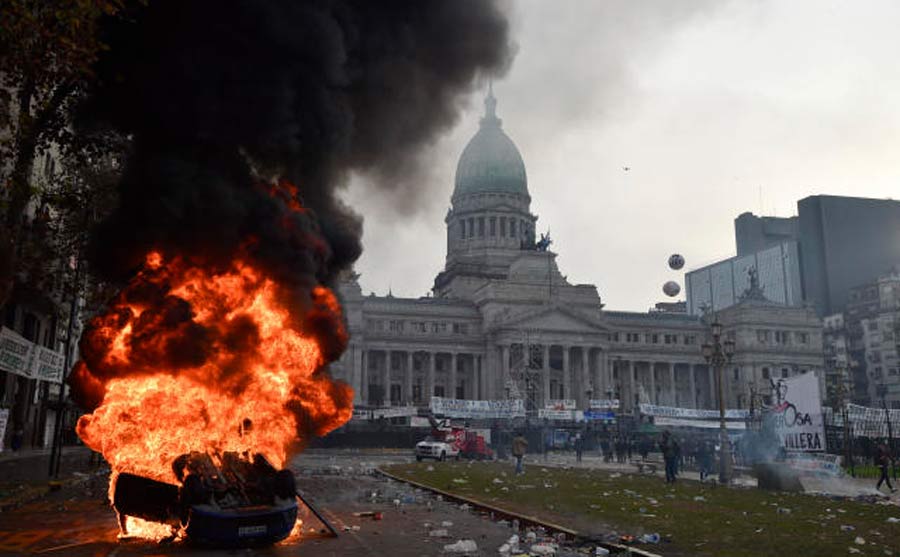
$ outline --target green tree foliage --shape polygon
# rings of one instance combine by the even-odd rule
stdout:
[[[81,145],[70,127],[72,107],[91,82],[93,64],[105,47],[98,32],[100,18],[118,13],[123,7],[123,0],[4,0],[0,5],[0,204],[0,306],[6,300],[23,257],[33,239],[23,240],[26,208],[40,189],[33,179],[36,160],[53,145],[64,157],[69,150],[84,151],[97,146],[94,141]],[[44,215],[38,214],[32,227],[40,234]]]

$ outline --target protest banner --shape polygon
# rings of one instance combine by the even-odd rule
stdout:
[[[33,378],[54,383],[61,383],[63,378],[64,358],[63,354],[31,342],[11,329],[2,326],[0,330],[0,370],[28,378]]]
[[[783,448],[788,451],[825,451],[825,438],[824,423],[818,377],[812,371],[787,379],[778,379],[773,392],[776,399],[775,405],[769,410],[774,420],[774,428]]]
[[[639,405],[640,414],[670,418],[695,419],[719,419],[720,415],[719,410],[703,409],[697,409],[662,406],[643,403]],[[749,416],[749,410],[737,409],[725,409],[725,418],[733,420],[746,420]]]
[[[573,399],[559,399],[557,400],[549,400],[545,405],[545,409],[550,410],[576,410],[576,401]]]
[[[591,399],[589,402],[589,409],[606,410],[614,410],[619,409],[620,405],[620,401],[617,399]]]
[[[427,417],[410,416],[410,427],[417,428],[430,428],[431,424]]]
[[[33,360],[33,376],[38,379],[55,383],[61,383],[63,379],[64,367],[64,356],[60,353],[44,347],[36,346],[35,356]]]
[[[584,421],[602,421],[610,423],[615,421],[616,414],[611,410],[590,409],[583,412]]]
[[[575,421],[577,422],[584,421],[584,416],[582,411],[576,410],[564,410],[542,409],[538,409],[538,417],[544,419],[562,421]]]
[[[795,453],[788,453],[785,459],[785,463],[791,468],[805,474],[809,474],[821,476],[840,477],[845,475],[841,465],[841,458],[839,455],[818,453]]]
[[[430,407],[433,414],[441,416],[456,418],[471,418],[496,419],[525,417],[525,409],[523,400],[519,399],[489,400],[468,400],[432,397]]]
[[[33,378],[34,367],[33,362],[36,345],[9,328],[3,327],[0,330],[0,369],[7,372],[29,378]]]
[[[385,418],[392,418],[414,416],[418,414],[418,408],[414,406],[396,406],[394,407],[378,408],[370,410],[374,419]]]

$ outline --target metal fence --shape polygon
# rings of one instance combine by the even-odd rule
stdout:
[[[856,477],[871,477],[879,475],[874,460],[878,445],[885,441],[895,459],[893,477],[898,477],[898,469],[896,459],[900,458],[900,430],[900,410],[866,407],[848,403],[845,409],[835,411],[830,408],[824,408],[824,418],[827,452],[844,455],[845,467],[850,468]]]

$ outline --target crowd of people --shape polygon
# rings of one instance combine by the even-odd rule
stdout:
[[[651,458],[651,453],[659,452],[666,464],[666,479],[671,482],[675,481],[680,471],[689,466],[699,471],[701,480],[707,479],[714,468],[718,446],[710,436],[686,436],[679,438],[666,431],[660,434],[645,434],[621,435],[610,433],[587,435],[581,432],[573,433],[564,447],[575,452],[576,462],[580,463],[585,452],[594,451],[607,463],[616,463],[623,464],[634,461],[646,461]],[[518,432],[511,440],[509,448],[516,462],[516,474],[524,473],[524,459],[528,449],[528,442],[522,432]],[[548,440],[543,448],[544,454],[551,449],[552,444]]]
[[[580,463],[586,450],[596,450],[605,463],[615,462],[621,464],[636,461],[647,461],[651,453],[658,451],[664,462],[666,483],[676,482],[680,472],[688,466],[698,471],[701,481],[707,480],[715,468],[719,450],[717,439],[708,435],[687,435],[679,438],[666,429],[660,434],[636,434],[632,436],[606,433],[589,437],[580,432],[572,434],[565,446],[575,452],[576,462]],[[879,476],[876,486],[879,491],[884,484],[893,494],[898,490],[891,484],[891,469],[897,463],[885,442],[874,444],[871,459],[879,470]],[[516,474],[524,474],[524,460],[528,447],[528,442],[521,431],[512,439],[511,450],[516,462]],[[738,442],[733,445],[732,459],[737,464],[745,464],[741,448],[742,444]],[[548,442],[543,448],[545,455],[552,445]]]

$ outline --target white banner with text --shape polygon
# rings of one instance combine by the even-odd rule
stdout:
[[[63,355],[48,348],[35,344],[7,327],[1,327],[0,332],[0,370],[26,377],[57,383],[62,383],[64,361]]]
[[[818,376],[811,372],[786,379],[778,379],[772,394],[776,404],[770,409],[774,420],[775,431],[781,441],[782,447],[788,451],[825,451],[824,423]]]
[[[519,418],[525,417],[525,409],[523,400],[519,399],[489,400],[468,400],[432,397],[430,405],[431,410],[435,415],[456,418],[479,418],[486,419]]]

